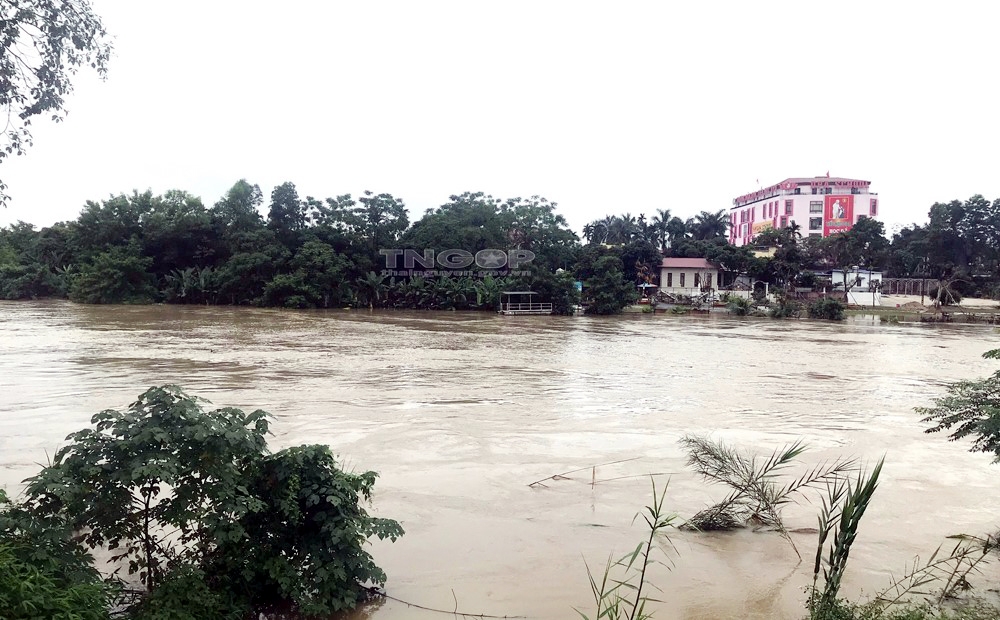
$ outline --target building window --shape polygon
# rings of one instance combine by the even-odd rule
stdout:
[[[717,283],[716,287],[720,289],[722,288],[722,273],[717,271],[716,275],[716,279]]]
[[[784,228],[788,226],[788,216],[782,216],[780,219],[780,228]]]
[[[685,285],[685,276],[686,276],[685,272],[680,272],[679,279],[679,284],[682,289]]]
[[[823,213],[823,201],[811,201],[810,203],[809,212],[812,214],[819,213]]]
[[[878,212],[877,205],[877,199],[872,198],[874,199],[870,199],[870,215],[873,216],[877,216]]]
[[[815,195],[816,193],[817,195],[817,189],[818,188],[814,187],[811,189],[811,193]]]
[[[791,200],[786,200],[784,205],[785,209],[785,215],[791,215],[793,211],[793,201]]]
[[[672,279],[673,273],[671,272],[667,272],[666,277],[666,287],[668,288],[672,288],[673,284],[673,277]]]
[[[822,229],[822,225],[823,221],[821,217],[810,217],[809,220],[809,230],[813,231]]]
[[[695,272],[694,277],[694,287],[696,288],[700,287],[700,273]]]

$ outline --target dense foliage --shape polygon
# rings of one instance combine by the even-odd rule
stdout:
[[[5,619],[13,620],[47,618],[59,618],[77,620],[106,620],[114,589],[103,582],[91,563],[91,557],[71,541],[72,532],[65,520],[59,517],[43,519],[9,503],[5,493],[0,489],[0,612]]]
[[[426,309],[496,309],[502,291],[531,285],[565,313],[579,302],[569,270],[574,267],[580,244],[552,203],[538,197],[501,200],[478,193],[460,194],[411,225],[403,201],[390,195],[366,192],[355,200],[349,194],[322,200],[300,197],[292,182],[275,187],[264,218],[264,198],[258,187],[240,180],[210,209],[185,191],[171,191],[157,197],[150,192],[116,196],[101,202],[88,202],[77,220],[38,230],[22,222],[0,230],[0,298],[15,299],[65,296],[84,303],[151,303],[258,305],[304,308],[375,307]],[[534,258],[522,265],[479,269],[475,263],[464,270],[447,270],[435,263],[397,277],[382,272],[405,265],[388,265],[383,249],[438,253],[453,249],[475,252],[492,249],[529,253]]]
[[[974,439],[970,451],[977,452],[993,453],[995,463],[1000,462],[1000,370],[983,379],[962,381],[949,385],[947,395],[934,401],[934,406],[916,409],[924,417],[923,421],[933,423],[927,432],[951,431],[949,438],[954,441],[967,438]],[[983,355],[989,359],[1000,359],[1000,350],[992,350]]]
[[[845,305],[838,300],[833,298],[825,297],[816,300],[809,304],[807,311],[809,318],[839,321],[844,319]]]
[[[344,473],[326,446],[297,446],[270,455],[265,448],[269,414],[259,410],[249,414],[234,408],[205,411],[198,400],[171,386],[148,389],[125,413],[109,409],[94,416],[93,426],[68,436],[71,443],[56,453],[52,463],[28,482],[24,501],[0,513],[0,558],[28,578],[66,590],[63,594],[86,597],[90,608],[105,614],[110,590],[97,580],[85,548],[105,548],[140,581],[147,593],[130,609],[134,618],[256,617],[260,613],[293,613],[314,617],[352,608],[367,595],[366,585],[382,585],[386,578],[364,547],[371,536],[394,540],[404,532],[396,521],[369,516],[362,505],[370,500],[376,473]],[[16,564],[25,554],[44,561],[34,573]],[[24,595],[8,588],[0,591],[0,600]]]
[[[782,295],[796,288],[824,288],[843,299],[857,282],[847,274],[855,267],[884,270],[888,277],[927,277],[932,300],[948,305],[971,293],[999,297],[1000,217],[990,219],[1000,205],[979,197],[932,206],[928,225],[904,229],[888,240],[882,223],[866,217],[848,231],[825,238],[802,237],[798,224],[760,232],[753,247],[728,244],[726,212],[703,212],[685,221],[662,209],[648,221],[645,215],[610,216],[585,225],[582,245],[553,204],[541,197],[500,199],[479,192],[455,195],[411,224],[403,201],[388,194],[341,195],[323,200],[300,196],[292,182],[276,186],[267,205],[259,188],[241,179],[211,209],[184,191],[132,193],[86,204],[78,219],[38,230],[22,222],[0,229],[0,299],[63,297],[86,303],[151,303],[254,305],[300,308],[354,307],[447,310],[495,310],[504,290],[532,290],[567,315],[581,303],[590,313],[615,314],[635,300],[638,285],[657,284],[662,257],[702,257],[721,266],[724,286],[755,281]],[[470,257],[483,250],[531,253],[525,264],[443,268],[436,253],[460,249]],[[393,263],[405,249],[431,258],[429,265]],[[802,309],[789,296],[774,316],[796,316]],[[769,254],[755,253],[757,246],[773,249]],[[845,273],[830,280],[831,269]]]

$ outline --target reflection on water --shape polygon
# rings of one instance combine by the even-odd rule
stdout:
[[[936,435],[925,435],[913,408],[940,394],[946,382],[992,372],[993,364],[978,357],[1000,341],[1000,335],[986,327],[962,325],[880,324],[872,317],[841,324],[714,317],[629,316],[612,318],[504,317],[457,313],[299,312],[230,308],[78,306],[66,303],[0,303],[0,482],[12,490],[96,411],[125,406],[148,386],[173,382],[220,405],[267,409],[275,414],[273,447],[319,442],[331,445],[349,467],[380,471],[374,512],[400,519],[408,533],[395,544],[375,544],[376,561],[388,572],[391,595],[426,606],[471,613],[565,619],[589,601],[584,560],[595,566],[635,545],[642,532],[630,522],[649,494],[648,472],[671,472],[668,505],[688,516],[725,493],[686,473],[677,440],[686,433],[702,433],[765,451],[802,437],[810,443],[807,464],[841,455],[887,459],[884,480],[857,543],[845,588],[852,594],[877,590],[914,555],[931,553],[948,533],[989,531],[1000,504],[988,459]],[[773,534],[740,532],[721,534],[675,533],[674,570],[654,573],[671,618],[799,618],[811,567],[799,563],[790,546]],[[440,617],[390,600],[357,614],[375,620]],[[813,527],[815,506],[803,505],[788,509],[789,527]],[[528,483],[580,467],[582,471],[538,488]],[[811,548],[812,534],[794,534],[799,550]],[[631,459],[592,470],[591,465]]]

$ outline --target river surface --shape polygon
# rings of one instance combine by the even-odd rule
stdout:
[[[872,462],[886,455],[882,481],[851,556],[844,592],[852,596],[875,592],[917,555],[928,556],[950,534],[992,532],[1000,504],[996,471],[988,456],[967,453],[968,445],[925,433],[914,408],[943,393],[946,382],[987,375],[997,364],[980,358],[983,351],[1000,346],[1000,333],[975,325],[882,324],[864,316],[844,323],[652,315],[612,317],[500,317],[489,314],[343,311],[309,312],[236,308],[84,306],[58,302],[0,302],[0,484],[12,491],[98,410],[125,407],[147,387],[174,382],[220,406],[266,409],[274,414],[272,448],[305,443],[328,443],[350,469],[380,471],[372,512],[400,520],[407,534],[395,543],[374,543],[375,560],[388,574],[387,592],[401,600],[449,611],[549,619],[578,617],[573,606],[591,613],[585,562],[599,571],[608,556],[632,550],[645,533],[632,517],[650,498],[649,473],[669,474],[666,507],[688,517],[727,493],[688,472],[678,440],[686,434],[707,434],[745,448],[767,453],[799,438],[810,444],[800,467],[844,455]],[[791,546],[773,533],[743,531],[725,534],[672,533],[671,570],[654,569],[661,619],[801,618],[815,535],[793,535],[805,561],[799,563]],[[389,601],[356,615],[381,620],[444,617]],[[801,503],[785,511],[788,528],[815,527],[816,504]],[[530,483],[579,468],[579,472],[531,488]]]

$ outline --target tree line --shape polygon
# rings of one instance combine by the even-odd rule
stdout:
[[[885,271],[889,277],[922,277],[938,281],[940,292],[999,297],[1000,199],[991,202],[978,195],[967,200],[933,204],[927,224],[904,228],[888,238],[881,222],[864,218],[849,231],[826,238],[803,237],[798,225],[761,232],[753,245],[776,248],[772,256],[756,256],[753,247],[735,247],[727,242],[728,213],[703,211],[686,221],[661,208],[653,216],[611,215],[586,224],[582,241],[556,211],[557,204],[540,197],[500,199],[480,192],[456,195],[411,223],[403,200],[387,193],[347,194],[324,199],[301,196],[291,181],[275,187],[267,204],[259,187],[240,179],[210,208],[188,192],[175,190],[160,194],[133,192],[86,204],[77,219],[40,229],[22,222],[0,229],[0,299],[66,298],[83,303],[164,303],[319,308],[367,307],[419,309],[494,310],[503,290],[532,290],[553,303],[557,312],[569,313],[581,300],[591,313],[616,313],[637,298],[637,285],[657,282],[662,257],[705,257],[723,268],[728,285],[740,274],[780,289],[815,286],[818,271],[858,267]],[[529,251],[535,258],[515,272],[488,268],[473,276],[386,275],[385,249],[481,251],[491,249]],[[584,283],[582,301],[575,282]]]

